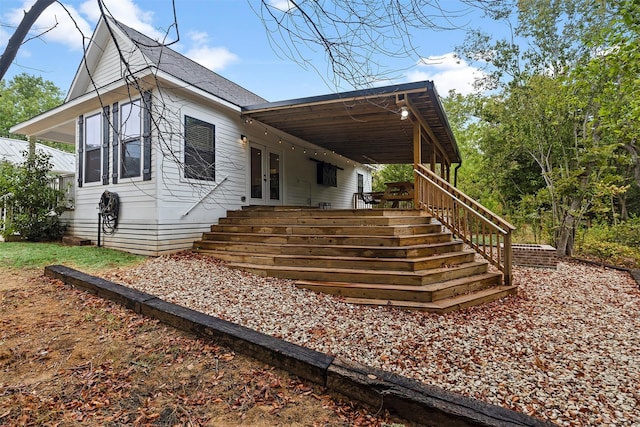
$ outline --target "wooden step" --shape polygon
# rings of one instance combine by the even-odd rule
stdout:
[[[332,216],[326,217],[322,216],[266,217],[231,217],[219,218],[218,225],[243,225],[266,226],[286,225],[327,226],[382,226],[405,225],[417,225],[430,224],[433,219],[429,216],[343,216]]]
[[[476,261],[456,265],[412,272],[380,270],[340,269],[332,269],[312,267],[298,267],[263,265],[246,263],[228,263],[229,267],[239,269],[262,276],[302,280],[336,282],[387,284],[410,285],[417,286],[440,282],[478,274],[483,274],[487,272],[487,263],[483,261]]]
[[[453,297],[459,295],[477,291],[501,284],[502,274],[488,272],[483,274],[455,279],[443,282],[418,286],[405,285],[362,283],[336,282],[302,281],[296,281],[296,287],[312,290],[318,292],[336,295],[351,298],[363,298],[383,300],[394,300],[428,302],[432,302]]]
[[[446,242],[451,240],[451,234],[447,232],[432,233],[417,235],[395,236],[340,235],[333,235],[329,236],[321,235],[298,235],[274,234],[234,233],[208,232],[203,234],[203,242],[208,241],[246,242],[278,244],[303,244],[320,246],[331,245],[365,246],[376,247],[401,247]]]
[[[516,287],[502,287],[502,273],[488,272],[488,261],[477,261],[475,252],[464,249],[462,241],[456,240],[424,211],[409,209],[326,210],[315,208],[291,206],[253,206],[230,212],[193,244],[195,250],[229,261],[228,266],[263,276],[294,279],[299,287],[341,296],[353,303],[387,305],[427,311],[444,312],[486,302],[516,292]]]
[[[353,256],[375,258],[407,258],[431,256],[437,254],[461,251],[463,247],[463,242],[459,240],[449,240],[444,242],[407,246],[373,246],[326,245],[322,246],[303,244],[290,244],[286,245],[255,242],[236,242],[205,240],[197,243],[195,249],[201,253],[216,256],[221,253],[228,252],[248,254],[271,254],[294,255],[335,256]]]
[[[483,304],[503,298],[517,293],[517,285],[511,286],[501,286],[493,287],[472,293],[461,295],[432,302],[425,302],[377,299],[369,298],[345,298],[344,302],[363,305],[381,305],[400,308],[439,313],[441,314]]]
[[[321,235],[325,236],[344,235],[390,236],[399,236],[427,234],[441,232],[442,226],[437,224],[378,226],[328,226],[282,225],[278,226],[272,225],[223,225],[211,225],[211,232],[230,233],[280,234],[293,235]]]
[[[227,211],[227,218],[238,217],[270,218],[287,217],[311,217],[315,216],[324,218],[331,217],[337,217],[356,216],[365,217],[388,216],[429,216],[425,211],[413,209],[347,209],[323,210],[315,208],[294,207],[278,209],[278,207],[266,207],[262,208],[250,208],[238,210]]]
[[[470,249],[462,251],[451,252],[424,257],[408,258],[376,258],[353,256],[327,256],[305,255],[291,255],[256,253],[228,252],[222,251],[217,252],[213,251],[212,255],[229,262],[277,266],[298,267],[312,267],[330,269],[348,269],[371,270],[404,271],[412,272],[470,262],[474,260],[476,253]]]

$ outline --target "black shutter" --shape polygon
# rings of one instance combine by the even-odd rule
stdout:
[[[152,93],[149,91],[143,93],[143,134],[143,180],[151,180],[151,97]]]
[[[78,155],[78,178],[77,176],[78,187],[82,187],[83,183],[83,168],[84,146],[84,124],[83,115],[80,115],[78,119],[78,151],[77,149]]]
[[[112,178],[112,183],[116,185],[118,181],[119,167],[119,160],[118,162],[119,154],[119,107],[117,103],[114,103],[112,107],[112,125],[113,129],[112,152],[113,163]]]
[[[109,184],[109,140],[110,130],[109,121],[110,107],[108,106],[103,107],[102,128],[103,132],[102,143],[102,181],[103,185]]]

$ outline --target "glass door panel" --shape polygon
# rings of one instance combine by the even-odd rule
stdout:
[[[269,151],[269,199],[272,201],[280,201],[280,177],[281,173],[280,164],[280,155],[277,153]]]
[[[263,186],[264,188],[263,179],[263,165],[264,151],[261,147],[251,146],[250,151],[250,189],[251,199],[263,199]]]

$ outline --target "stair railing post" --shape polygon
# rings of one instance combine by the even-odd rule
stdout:
[[[506,286],[511,286],[513,278],[512,275],[512,246],[511,237],[512,231],[508,228],[504,237],[504,281]]]

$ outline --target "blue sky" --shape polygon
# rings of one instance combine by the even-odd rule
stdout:
[[[259,0],[175,0],[180,39],[172,48],[231,80],[271,101],[304,97],[334,92],[336,88],[326,83],[327,62],[321,52],[305,52],[311,65],[304,66],[284,57],[270,45],[264,26],[250,5],[259,5]],[[99,16],[96,0],[62,0],[66,10],[58,4],[52,5],[36,24],[29,40],[22,47],[5,78],[24,72],[41,76],[52,81],[66,93],[82,57],[82,36],[78,28],[89,38]],[[470,92],[474,75],[478,70],[452,57],[454,46],[461,43],[464,37],[463,30],[433,31],[426,30],[413,35],[420,54],[412,58],[382,58],[378,61],[394,72],[392,81],[383,82],[390,84],[433,79],[440,94],[445,96],[451,88],[463,93]],[[171,0],[105,0],[105,4],[116,19],[154,38],[162,35],[173,22],[173,11]],[[3,49],[24,11],[29,9],[35,0],[2,0],[0,7],[0,48]],[[441,0],[441,4],[457,12],[458,17],[453,21],[453,25],[477,27],[489,25],[475,11],[466,10],[454,0]],[[269,0],[273,4],[287,0]],[[175,41],[175,31],[169,37]],[[338,88],[349,91],[349,86]],[[41,37],[34,37],[42,32]]]

